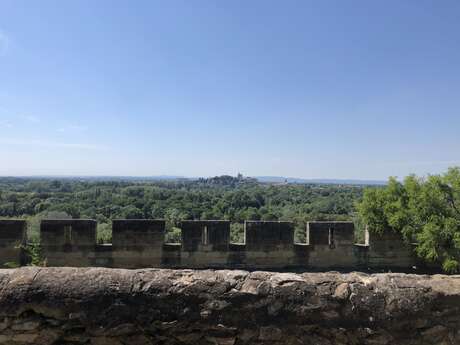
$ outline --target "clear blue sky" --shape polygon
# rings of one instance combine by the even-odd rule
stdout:
[[[222,174],[277,175],[310,178],[386,179],[390,175],[438,173],[453,165],[460,165],[460,2],[455,0],[333,1],[214,1],[113,1],[49,1],[1,0],[0,5],[0,175],[161,175],[206,176]]]

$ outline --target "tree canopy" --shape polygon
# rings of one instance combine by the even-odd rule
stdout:
[[[365,190],[362,200],[357,203],[357,211],[363,223],[367,224],[370,232],[396,231],[400,232],[406,241],[416,243],[416,253],[423,259],[429,262],[440,262],[445,271],[454,273],[459,271],[460,265],[460,168],[449,168],[446,173],[439,175],[431,175],[425,178],[410,175],[401,182],[394,178],[390,178],[387,186],[380,188],[369,188]]]
[[[223,219],[232,221],[232,240],[241,241],[243,233],[241,222],[245,220],[286,220],[295,222],[297,242],[305,241],[306,222],[310,220],[352,220],[354,203],[362,194],[363,186],[312,184],[276,184],[260,183],[254,178],[240,177],[223,176],[193,180],[159,180],[83,179],[74,178],[60,179],[17,178],[0,178],[0,217],[44,218],[59,212],[61,219],[65,216],[73,218],[90,218],[98,220],[98,236],[100,241],[110,241],[110,223],[113,218],[162,218],[166,220],[169,240],[177,240],[179,236],[177,226],[179,221],[189,219]],[[39,228],[31,234],[36,236]],[[39,224],[35,219],[32,224]]]

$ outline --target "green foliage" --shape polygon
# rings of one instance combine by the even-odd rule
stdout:
[[[264,184],[240,175],[236,177],[224,176],[205,179],[189,180],[157,181],[153,180],[145,181],[83,179],[63,179],[59,180],[31,178],[0,178],[0,217],[20,217],[29,220],[28,237],[35,241],[39,241],[39,221],[45,218],[89,218],[98,220],[98,243],[111,242],[111,220],[119,218],[158,218],[166,219],[167,239],[174,242],[180,242],[180,233],[176,230],[181,220],[194,219],[210,220],[215,219],[226,219],[232,222],[232,240],[243,241],[242,220],[279,220],[294,221],[296,229],[296,241],[304,242],[306,222],[310,220],[351,220],[353,215],[354,202],[361,197],[363,188],[359,186],[310,184]]]
[[[144,218],[144,215],[142,211],[138,208],[132,205],[122,207],[117,213],[116,211],[116,217],[122,219],[140,219]]]
[[[35,266],[46,266],[45,260],[43,259],[41,247],[39,242],[33,241],[29,241],[23,248],[26,254],[30,259],[30,265]]]
[[[355,243],[364,243],[365,241],[365,233],[366,225],[363,221],[363,220],[359,215],[359,214],[355,212],[352,216],[352,220],[355,226]]]
[[[43,217],[39,214],[38,214],[34,216],[30,216],[26,217],[27,221],[27,232],[28,240],[34,242],[39,242],[40,238],[40,222],[42,218]]]
[[[112,233],[111,224],[109,223],[102,223],[98,222],[97,227],[97,242],[100,244],[106,243],[110,243],[112,239]]]
[[[166,234],[165,238],[165,242],[168,243],[181,243],[181,229],[177,227],[172,227]]]
[[[443,175],[432,175],[424,179],[411,175],[406,178],[402,183],[391,177],[387,187],[366,189],[361,202],[357,203],[357,209],[362,221],[368,225],[370,231],[379,232],[392,230],[401,232],[406,241],[411,242],[416,241],[416,253],[422,258],[430,262],[440,262],[444,270],[451,273],[459,271],[460,255],[460,168],[451,168]]]
[[[297,225],[294,230],[294,242],[297,243],[306,243],[307,240],[306,235],[306,224],[300,224],[302,225]]]
[[[230,228],[230,238],[231,242],[236,243],[244,243],[244,225],[240,223],[231,223]]]

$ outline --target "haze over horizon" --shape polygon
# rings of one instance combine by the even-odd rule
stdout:
[[[62,175],[147,176],[165,175],[198,176],[235,175],[239,172],[246,176],[284,176],[311,179],[386,180],[388,176],[423,175],[445,171],[450,166],[460,166],[460,97],[460,2],[448,0],[442,2],[413,0],[377,2],[363,1],[250,1],[219,2],[207,0],[197,2],[177,1],[78,1],[74,2],[5,0],[0,4],[0,176]]]
[[[137,175],[0,175],[0,178],[10,178],[19,179],[23,178],[28,179],[53,179],[62,180],[67,179],[98,180],[108,181],[113,180],[139,181],[150,180],[154,181],[161,180],[181,180],[183,179],[191,181],[201,179],[201,178],[208,179],[218,178],[224,176],[232,176],[225,173],[225,175],[203,176],[189,176],[167,175],[151,175],[147,176]],[[307,178],[288,176],[242,176],[245,178],[254,178],[263,183],[285,183],[283,182],[294,183],[331,184],[358,184],[379,185],[383,185],[387,183],[387,180],[354,179],[315,178],[305,179]]]

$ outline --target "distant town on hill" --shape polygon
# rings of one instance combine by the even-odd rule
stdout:
[[[4,178],[9,178],[44,179],[71,179],[93,181],[154,181],[183,180],[194,181],[202,179],[208,179],[217,178],[220,176],[210,177],[192,177],[172,175],[140,176],[82,176],[74,175],[39,175],[35,176],[7,177]],[[252,176],[251,178],[256,180],[261,183],[267,183],[280,184],[284,183],[293,184],[324,184],[347,185],[360,185],[364,186],[369,185],[386,185],[388,181],[380,180],[350,179],[323,179],[319,178],[315,179],[298,178],[294,177],[274,176]],[[221,175],[224,176],[231,176],[229,175]]]

